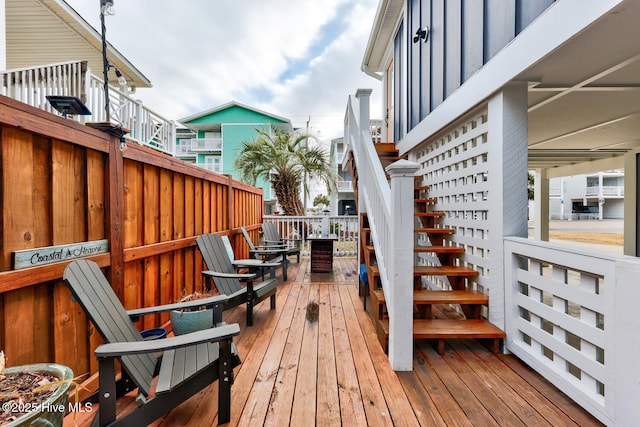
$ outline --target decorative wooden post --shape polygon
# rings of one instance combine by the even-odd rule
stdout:
[[[416,163],[405,160],[399,160],[386,168],[391,180],[391,219],[390,228],[392,255],[388,261],[388,265],[390,288],[390,295],[387,295],[390,315],[389,324],[389,345],[388,354],[391,367],[397,371],[410,371],[413,367],[413,281],[414,255],[414,176],[419,167]]]

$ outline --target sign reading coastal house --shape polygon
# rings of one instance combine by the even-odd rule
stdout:
[[[14,270],[22,269],[32,267],[84,257],[108,252],[108,239],[94,241],[61,245],[30,249],[22,250],[13,252],[13,266]]]

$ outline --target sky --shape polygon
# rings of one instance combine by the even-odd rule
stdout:
[[[114,0],[115,16],[106,16],[107,40],[151,81],[153,88],[137,90],[134,96],[154,111],[168,119],[176,120],[235,101],[290,119],[293,125],[306,131],[309,121],[309,132],[323,141],[342,136],[344,115],[348,96],[360,88],[373,89],[371,100],[372,118],[380,118],[380,82],[360,71],[362,60],[379,0]],[[93,28],[100,29],[99,0],[66,0]]]

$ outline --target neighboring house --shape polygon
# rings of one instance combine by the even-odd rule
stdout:
[[[606,171],[593,174],[554,178],[550,179],[550,203],[549,207],[550,219],[578,220],[583,219],[624,219],[624,171]]]
[[[235,159],[244,142],[253,140],[258,136],[257,129],[273,132],[278,129],[290,133],[293,129],[289,119],[282,117],[233,101],[215,108],[177,120],[187,129],[177,129],[175,155],[181,159],[212,171],[232,175],[234,179],[241,179],[235,168]],[[272,214],[275,208],[276,197],[270,186],[269,182],[261,180],[255,186],[264,189],[265,214]]]
[[[339,178],[336,184],[337,189],[337,193],[331,194],[329,198],[331,199],[330,207],[332,215],[356,215],[356,207],[355,198],[351,175],[349,171],[343,170],[342,159],[344,155],[344,138],[340,137],[331,140],[330,156],[332,165],[334,166]]]
[[[414,242],[411,193],[392,182],[403,179],[399,172],[413,169],[442,217],[439,226],[455,230],[448,243],[466,249],[457,262],[479,272],[474,286],[489,295],[488,318],[506,332],[505,350],[519,357],[607,425],[631,425],[640,418],[640,371],[637,364],[640,324],[635,313],[640,293],[636,278],[640,275],[637,178],[640,166],[640,24],[640,3],[636,0],[592,0],[472,1],[380,0],[364,57],[362,70],[381,80],[385,122],[383,141],[395,141],[399,154],[408,158],[394,166],[391,187],[372,161],[364,140],[368,131],[369,91],[359,90],[347,106],[345,142],[348,150],[353,149],[358,165],[358,209],[368,213],[382,283],[389,306],[389,358],[394,369],[411,369],[412,340],[410,323],[412,276],[403,273]],[[598,253],[548,242],[548,222],[536,222],[535,238],[527,240],[527,170],[536,170],[536,211],[548,218],[551,178],[624,169],[624,256]],[[417,264],[429,264],[427,257],[417,253]],[[371,170],[378,171],[375,177],[366,175]]]
[[[0,41],[0,94],[59,115],[46,99],[47,95],[77,96],[88,108],[92,115],[69,117],[84,123],[106,121],[103,81],[103,63],[101,34],[89,24],[63,0],[1,0],[0,7]],[[127,139],[168,153],[172,152],[175,135],[175,126],[173,122],[150,110],[132,96],[137,89],[151,87],[151,81],[107,41],[107,57],[109,62],[110,102],[111,122],[129,130]],[[124,77],[127,85],[119,86],[116,70]],[[100,10],[100,3],[96,2],[96,15]],[[107,29],[109,24],[106,16]]]

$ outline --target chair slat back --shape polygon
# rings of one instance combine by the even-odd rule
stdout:
[[[242,234],[250,249],[250,251],[255,251],[256,249],[256,247],[253,242],[248,232],[245,228],[241,226],[240,229]]]
[[[214,234],[204,234],[196,237],[196,242],[206,265],[209,270],[225,273],[235,273],[235,269],[230,259],[221,236]],[[243,289],[240,281],[236,278],[214,278],[215,285],[219,293],[229,295]]]
[[[65,269],[63,278],[76,300],[82,307],[106,343],[142,341],[141,335],[127,314],[126,311],[99,267],[95,262],[86,260],[80,260],[70,263]],[[120,360],[123,367],[140,390],[146,397],[149,393],[157,359],[153,354],[143,354],[142,355],[124,356]]]
[[[275,242],[280,242],[281,240],[277,227],[274,223],[266,222],[262,224],[263,233],[264,233],[265,240],[273,244]]]

